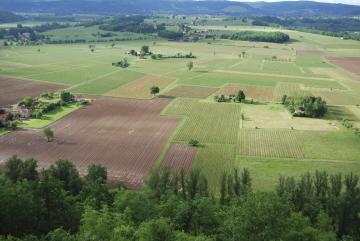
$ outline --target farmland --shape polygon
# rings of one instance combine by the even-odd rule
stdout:
[[[29,81],[15,78],[7,77],[0,77],[0,106],[4,106],[13,104],[25,96],[30,96],[34,97],[46,91],[53,91],[65,88],[67,86],[61,85],[52,84],[41,82]]]
[[[183,170],[188,172],[191,168],[192,162],[196,155],[197,151],[195,147],[192,147],[185,144],[177,144],[175,143],[170,146],[160,165],[161,168],[169,168],[174,171],[177,172],[181,171],[183,168]]]
[[[51,126],[56,136],[56,141],[49,143],[42,136],[41,130],[30,129],[17,131],[1,137],[0,141],[1,149],[0,160],[4,160],[15,154],[23,158],[32,157],[39,159],[39,167],[45,167],[60,159],[73,160],[80,172],[85,173],[88,165],[92,163],[100,163],[108,168],[108,175],[110,180],[122,181],[130,187],[135,188],[139,187],[159,156],[163,146],[178,123],[178,118],[160,117],[159,113],[169,101],[161,99],[146,102],[135,100],[117,100],[106,98],[96,99],[92,105],[80,109],[68,115]],[[139,146],[144,147],[139,150]]]
[[[96,100],[90,105],[82,108],[64,109],[57,113],[50,113],[47,119],[24,121],[18,130],[8,133],[0,129],[0,156],[2,161],[15,153],[23,158],[34,157],[39,159],[41,167],[47,166],[58,159],[71,159],[83,174],[89,163],[100,163],[108,168],[110,178],[124,182],[133,188],[142,184],[150,169],[157,166],[170,167],[176,170],[198,168],[208,177],[210,189],[218,189],[220,175],[237,167],[250,169],[256,189],[271,189],[279,175],[300,175],[305,171],[322,170],[360,173],[360,139],[354,132],[342,126],[341,119],[348,119],[356,127],[360,126],[360,76],[354,69],[358,62],[360,42],[283,29],[294,41],[283,44],[239,41],[215,38],[191,42],[169,41],[147,35],[119,33],[107,39],[112,42],[90,42],[100,40],[95,28],[72,27],[67,33],[64,29],[48,31],[51,40],[86,39],[90,44],[44,44],[37,46],[13,46],[0,48],[0,78],[0,105],[14,104],[25,95],[37,95],[43,92],[64,89]],[[322,97],[328,104],[328,113],[321,119],[294,117],[280,104],[283,95],[302,96],[311,94]],[[175,58],[153,59],[148,55],[141,58],[127,53],[131,50],[140,50],[143,45],[148,45],[152,53],[167,56],[192,54],[195,58]],[[197,29],[228,32],[253,29],[272,32],[274,28],[262,28],[247,26],[208,26],[193,26]],[[246,96],[246,103],[227,102],[218,104],[214,99],[215,95],[235,95],[242,89]],[[50,126],[55,132],[55,142],[45,143],[41,133],[44,126]],[[111,65],[125,58],[130,63],[126,69]],[[157,97],[149,92],[152,86],[158,86],[160,91]],[[199,141],[199,147],[191,147],[187,144],[192,139]],[[189,61],[193,62],[193,69],[186,68]],[[127,37],[138,40],[127,41]]]

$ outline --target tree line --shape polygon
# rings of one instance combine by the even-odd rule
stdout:
[[[102,165],[90,165],[85,176],[81,178],[75,167],[70,161],[60,160],[38,173],[36,159],[22,160],[13,155],[6,163],[0,175],[0,240],[45,240],[75,241],[80,240],[180,241],[275,240],[294,241],[298,240],[321,241],[360,241],[360,195],[359,176],[350,173],[344,176],[340,174],[329,175],[325,172],[306,173],[299,178],[289,177],[280,177],[274,191],[261,192],[253,190],[251,173],[246,169],[226,172],[221,176],[218,191],[213,191],[209,188],[207,178],[198,170],[173,172],[168,169],[155,169],[151,171],[143,188],[136,191],[130,191],[120,185],[110,187],[106,185],[107,179],[107,171]]]
[[[275,32],[255,31],[241,31],[236,33],[229,35],[231,34],[223,34],[219,37],[225,39],[237,40],[246,41],[263,42],[282,43],[288,42],[290,39],[289,35],[281,32]]]

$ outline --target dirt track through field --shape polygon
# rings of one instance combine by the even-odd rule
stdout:
[[[48,143],[44,140],[41,130],[23,130],[14,132],[0,138],[0,164],[15,153],[22,158],[28,158],[32,157],[38,160],[40,168],[46,167],[60,159],[67,159],[73,161],[81,174],[85,174],[89,164],[97,163],[107,167],[110,181],[121,181],[130,188],[137,188],[142,185],[145,178],[159,156],[166,142],[178,124],[180,119],[171,117],[163,117],[159,114],[170,101],[166,99],[157,99],[145,101],[135,100],[125,100],[101,97],[89,106],[80,109],[72,113],[51,126],[55,134],[55,141]]]
[[[31,81],[14,78],[15,77],[0,76],[0,106],[5,106],[9,105],[14,104],[21,99],[26,96],[30,96],[34,97],[44,92],[49,91],[55,91],[60,89],[64,89],[68,86],[65,85],[53,84],[41,82]]]
[[[189,171],[191,167],[192,162],[195,157],[197,152],[196,147],[192,147],[188,145],[184,144],[172,144],[168,150],[160,166],[162,168],[169,168],[174,171],[179,171],[182,169],[186,170],[184,171]]]

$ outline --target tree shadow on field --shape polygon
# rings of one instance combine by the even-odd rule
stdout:
[[[358,121],[359,119],[358,117],[345,107],[341,106],[328,106],[328,111],[324,117],[324,119],[329,120],[339,120],[346,119],[350,121]]]
[[[204,144],[200,144],[202,143],[198,144],[198,145],[194,147],[197,148],[205,148],[207,146]]]

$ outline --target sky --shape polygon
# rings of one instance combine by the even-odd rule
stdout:
[[[360,0],[313,0],[319,2],[336,3],[351,4],[356,5],[360,5]],[[270,2],[289,1],[290,0],[236,0],[238,1],[251,2],[263,1]],[[291,0],[292,1],[298,1],[296,0]]]

